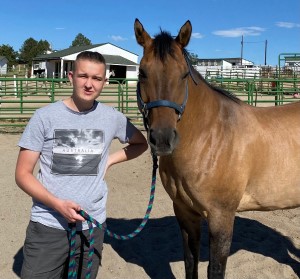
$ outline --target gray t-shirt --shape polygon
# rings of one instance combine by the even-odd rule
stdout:
[[[96,102],[91,110],[84,112],[76,112],[68,108],[61,100],[45,107],[36,110],[25,129],[18,145],[29,150],[40,152],[40,168],[37,177],[46,189],[60,199],[71,200],[77,203],[89,214],[100,223],[104,223],[106,217],[107,186],[104,178],[104,173],[109,153],[109,148],[113,139],[117,138],[120,142],[125,143],[131,138],[136,129],[123,114],[113,108],[100,103]],[[68,225],[66,220],[56,211],[33,199],[33,204],[31,212],[31,220],[52,227],[60,229],[67,229]],[[87,222],[81,224],[77,223],[77,229],[88,229]]]

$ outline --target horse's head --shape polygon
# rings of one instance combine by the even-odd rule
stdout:
[[[187,81],[190,70],[186,60],[184,47],[185,48],[190,40],[192,29],[190,21],[187,21],[181,28],[176,38],[173,38],[169,33],[162,31],[152,39],[142,26],[137,18],[134,25],[136,40],[143,47],[144,51],[140,64],[139,75],[139,81],[137,95],[139,107],[143,114],[148,126],[148,141],[153,152],[158,155],[167,155],[172,153],[178,142],[179,138],[176,128],[177,123],[183,113],[188,94]]]

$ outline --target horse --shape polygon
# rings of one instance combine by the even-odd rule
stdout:
[[[152,153],[159,157],[159,172],[163,186],[173,202],[174,212],[182,234],[184,255],[185,275],[187,279],[198,279],[198,267],[200,247],[201,221],[206,220],[208,225],[209,239],[209,262],[206,275],[210,279],[221,279],[225,277],[226,265],[231,245],[236,212],[249,211],[267,211],[300,207],[300,102],[272,107],[254,107],[247,104],[228,91],[212,86],[193,68],[188,58],[187,46],[191,38],[192,26],[189,20],[181,27],[177,36],[172,37],[169,32],[162,30],[152,38],[137,18],[134,23],[134,30],[137,43],[143,48],[143,55],[140,62],[137,91],[137,101],[147,129],[147,139]]]

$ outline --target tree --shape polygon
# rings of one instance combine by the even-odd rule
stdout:
[[[197,54],[191,53],[189,51],[188,55],[192,65],[197,65],[199,59]]]
[[[15,50],[14,52],[13,46],[12,48],[9,44],[5,45],[4,44],[0,46],[0,56],[5,56],[7,58],[8,62],[8,67],[11,68],[16,62],[18,54]]]
[[[45,54],[48,52],[46,51],[51,51],[51,47],[49,42],[46,40],[41,40],[38,42],[37,49],[37,55],[41,54]]]
[[[31,68],[33,58],[34,58],[39,55],[44,54],[48,51],[52,50],[51,49],[49,42],[45,40],[43,40],[37,41],[31,37],[24,41],[24,42],[20,50],[20,54],[19,56],[20,60],[28,64]]]
[[[92,45],[91,40],[90,40],[87,38],[81,33],[79,33],[72,42],[71,48],[72,47],[77,46]]]

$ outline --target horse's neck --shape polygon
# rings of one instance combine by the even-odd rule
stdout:
[[[192,79],[189,83],[189,104],[188,102],[189,107],[188,109],[190,114],[195,115],[199,115],[209,113],[210,111],[215,109],[219,107],[221,101],[218,95],[214,92],[212,92],[213,90],[206,82],[202,80],[196,84],[195,84]]]
[[[199,82],[197,85],[190,79],[189,86],[189,94],[187,103],[185,111],[181,121],[183,123],[179,123],[178,128],[184,130],[184,134],[197,133],[197,131],[204,130],[211,126],[219,118],[220,120],[220,114],[222,110],[220,109],[223,105],[224,99],[218,94],[220,93],[212,92],[214,90],[204,81]]]
[[[236,123],[241,122],[244,117],[242,112],[246,106],[244,103],[229,92],[214,88],[208,84],[205,80],[202,80],[196,85],[191,78],[189,81],[189,98],[186,107],[184,125],[191,127],[192,130],[205,131],[217,126],[221,130],[230,131],[231,128],[229,124],[233,121]]]

